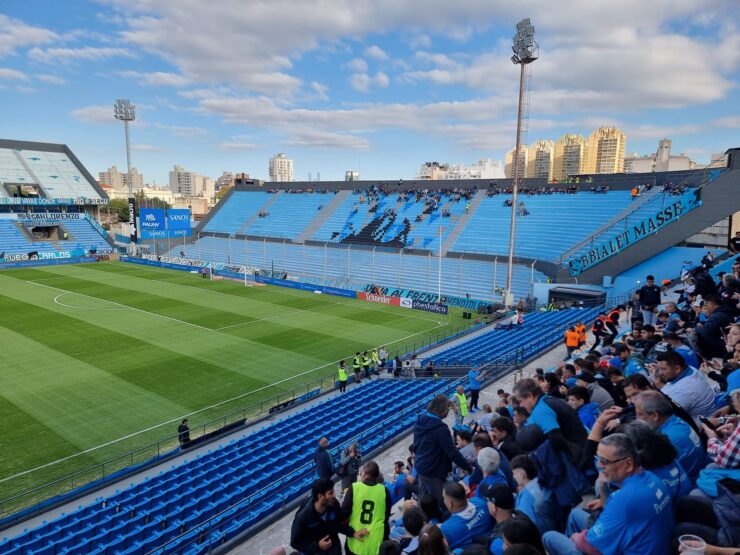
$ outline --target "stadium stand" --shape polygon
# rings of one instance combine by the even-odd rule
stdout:
[[[509,364],[516,360],[525,360],[545,347],[560,342],[567,327],[574,325],[577,320],[589,322],[595,318],[601,309],[597,308],[583,309],[574,308],[562,311],[533,313],[526,316],[522,325],[502,325],[461,344],[446,350],[442,350],[429,359],[437,366],[451,366],[460,365],[479,366],[494,361],[501,364]]]
[[[228,233],[233,234],[241,231],[243,225],[251,219],[272,196],[266,192],[258,192],[236,191],[231,196],[228,203],[220,207],[218,211],[208,222],[203,231]]]
[[[314,470],[310,463],[317,437],[328,434],[338,446],[352,440],[362,440],[365,449],[369,451],[409,426],[423,406],[436,394],[449,391],[456,384],[447,380],[376,380],[357,387],[348,392],[234,441],[227,446],[163,472],[151,480],[138,484],[16,537],[3,539],[0,550],[5,555],[61,555],[81,553],[95,554],[112,553],[121,554],[148,553],[178,537],[177,543],[168,544],[167,552],[175,551],[178,544],[188,545],[204,533],[199,524],[220,515],[218,519],[209,523],[210,538],[218,543],[229,539],[304,491],[314,479]],[[189,547],[187,553],[202,553],[209,547],[205,545]],[[401,411],[397,401],[400,397],[404,399]],[[237,503],[242,503],[236,519]],[[347,406],[355,408],[348,414]],[[382,422],[382,431],[376,428]]]

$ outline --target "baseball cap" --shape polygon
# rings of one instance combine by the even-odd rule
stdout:
[[[493,503],[499,508],[505,510],[513,510],[515,506],[514,496],[510,487],[504,484],[499,483],[489,486],[483,496],[489,501]]]

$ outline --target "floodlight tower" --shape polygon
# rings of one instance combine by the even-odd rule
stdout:
[[[114,105],[114,115],[116,119],[124,122],[127,163],[128,198],[133,197],[133,192],[131,176],[131,162],[129,138],[129,130],[128,126],[129,122],[135,120],[135,105],[132,105],[128,99],[117,99]]]
[[[504,295],[504,304],[510,307],[513,303],[512,282],[516,216],[518,187],[522,176],[519,173],[519,161],[521,141],[523,102],[525,91],[525,66],[538,59],[539,47],[534,38],[535,30],[528,17],[516,23],[516,33],[513,38],[513,44],[512,48],[514,55],[510,58],[513,63],[520,66],[520,75],[516,140],[513,162],[513,175],[511,216],[506,288]]]

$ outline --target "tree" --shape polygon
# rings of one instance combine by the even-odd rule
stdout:
[[[116,214],[118,222],[128,222],[129,220],[128,201],[125,199],[112,199],[109,204],[109,207],[111,214]]]

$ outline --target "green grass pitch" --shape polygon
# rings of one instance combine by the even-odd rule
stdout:
[[[112,262],[0,271],[0,489],[2,498],[110,459],[115,455],[175,433],[178,418],[189,414],[195,436],[198,424],[333,373],[338,359],[350,357],[355,351],[386,344],[390,351],[448,333],[454,327],[444,316],[276,287],[247,287],[237,282],[203,280],[199,275],[130,264]],[[146,459],[155,453],[146,450],[108,465],[104,472]],[[78,476],[79,485],[102,475],[102,468]],[[18,477],[13,476],[44,465],[49,465]]]

